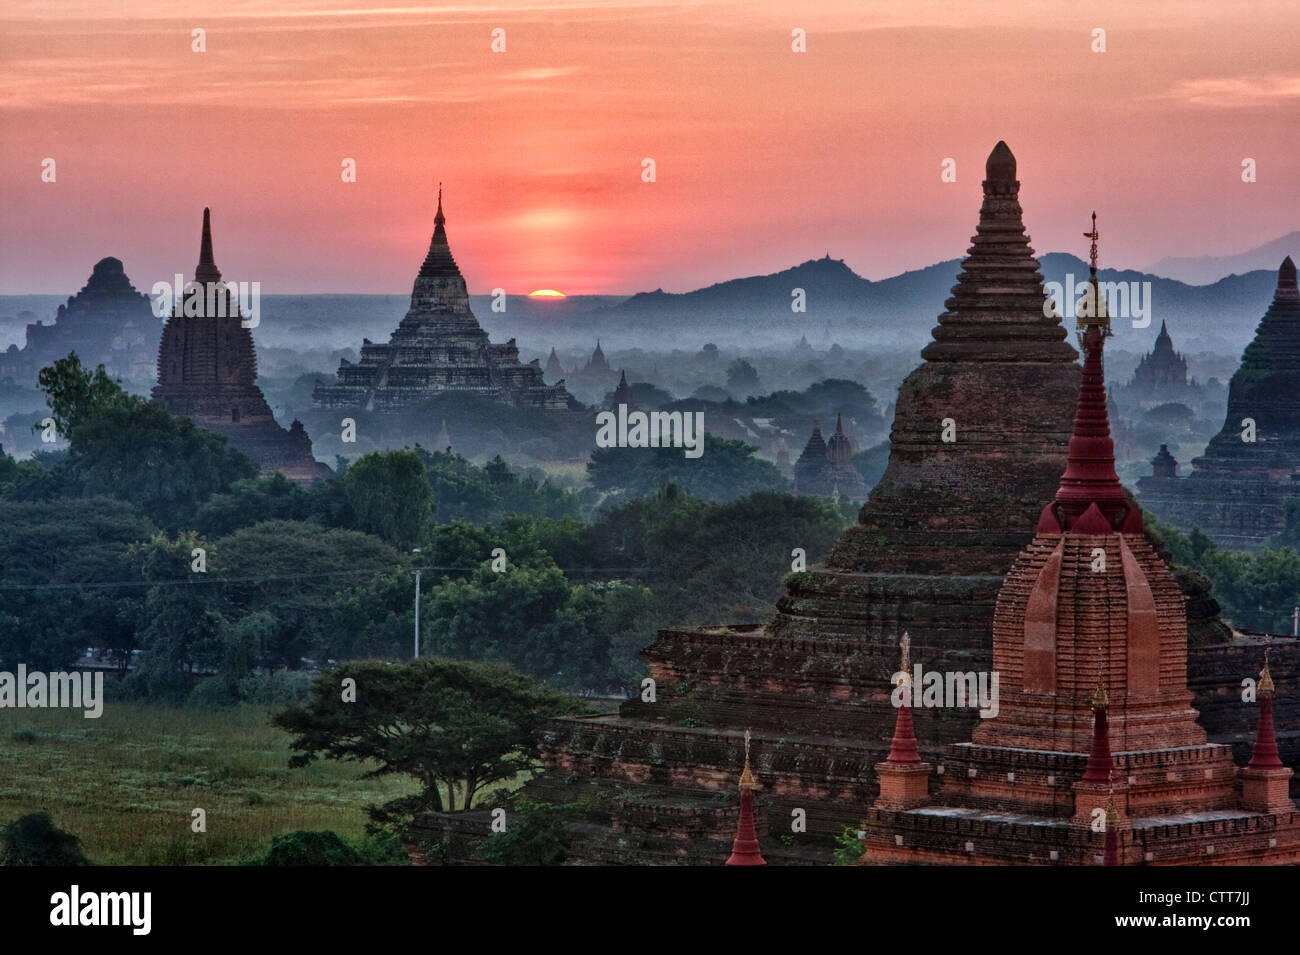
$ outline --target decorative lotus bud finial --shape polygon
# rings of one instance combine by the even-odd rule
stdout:
[[[1258,686],[1259,692],[1264,693],[1271,693],[1275,692],[1274,684],[1269,669],[1269,654],[1271,647],[1266,645],[1265,652],[1265,659],[1263,668],[1260,674],[1260,680]]]
[[[1092,701],[1094,708],[1105,708],[1109,706],[1109,701],[1103,678],[1099,675],[1097,688],[1093,696]]]
[[[752,790],[758,788],[756,779],[751,769],[750,758],[751,732],[747,727],[744,734],[744,741],[745,751],[743,771],[740,777],[739,784],[740,789],[745,790]]]
[[[900,671],[903,675],[901,685],[910,687],[912,683],[910,657],[910,638],[906,630],[900,640],[900,648],[901,652],[900,663]]]

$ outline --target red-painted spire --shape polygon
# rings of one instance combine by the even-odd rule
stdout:
[[[1096,280],[1097,233],[1094,214],[1093,231],[1084,235],[1092,239],[1091,306],[1085,298],[1080,312],[1081,344],[1084,354],[1082,379],[1070,441],[1067,465],[1054,500],[1043,511],[1038,524],[1038,533],[1142,533],[1141,512],[1129,503],[1115,470],[1114,449],[1109,427],[1102,355],[1104,339],[1109,330],[1109,322]],[[1091,515],[1087,527],[1076,529],[1075,525],[1095,505],[1100,521]]]
[[[1086,783],[1110,783],[1113,770],[1113,761],[1110,749],[1107,714],[1108,699],[1103,683],[1099,680],[1098,689],[1093,699],[1094,715],[1094,730],[1091,748],[1082,781]]]
[[[753,791],[758,786],[751,770],[749,760],[750,732],[745,730],[745,761],[739,783],[740,791],[740,813],[732,853],[725,864],[729,866],[760,866],[767,865],[761,854],[756,834],[753,807]]]
[[[910,668],[910,636],[905,632],[900,642],[901,650],[900,671],[902,675],[899,686],[905,689],[901,701],[901,705],[897,707],[896,723],[889,753],[885,762],[897,764],[920,764],[921,762],[914,730],[912,708],[914,688]]]
[[[1120,865],[1118,824],[1119,818],[1114,802],[1113,792],[1108,799],[1105,809],[1105,815],[1106,825],[1104,842],[1103,865],[1110,866],[1116,866]]]
[[[1266,653],[1266,659],[1258,686],[1259,694],[1259,713],[1256,738],[1248,768],[1257,769],[1276,769],[1284,767],[1279,755],[1274,723],[1274,685],[1269,672]]]

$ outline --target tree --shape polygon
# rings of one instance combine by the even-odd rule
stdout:
[[[55,670],[65,669],[87,646],[112,647],[126,654],[134,647],[135,613],[140,591],[97,586],[123,579],[123,562],[132,543],[155,535],[156,529],[138,510],[123,502],[106,497],[23,503],[0,499],[0,669],[12,672],[20,661],[32,669]]]
[[[479,859],[500,866],[550,866],[563,865],[573,838],[566,823],[576,814],[574,808],[533,801],[519,793],[512,801],[510,822],[504,832],[495,833],[477,847],[476,854]]]
[[[730,391],[742,395],[750,394],[757,389],[759,381],[758,371],[746,359],[738,358],[731,362],[727,370],[727,387]]]
[[[290,766],[304,767],[319,757],[373,764],[366,777],[403,774],[419,782],[421,792],[368,810],[376,823],[395,824],[417,812],[468,809],[484,787],[514,779],[520,773],[536,768],[535,737],[545,720],[581,710],[577,702],[536,686],[525,676],[505,665],[485,665],[427,657],[409,663],[358,662],[338,666],[314,682],[310,702],[276,713],[273,723],[294,735]],[[341,687],[346,679],[355,681],[355,702],[345,701]]]
[[[409,549],[423,541],[433,521],[433,492],[428,480],[424,464],[418,453],[408,450],[371,452],[350,465],[342,478],[344,492],[352,507],[357,529],[373,534],[402,549]]]
[[[608,635],[597,633],[591,624],[602,609],[583,589],[571,587],[562,572],[548,558],[530,565],[511,564],[500,574],[485,563],[467,580],[448,580],[432,590],[424,609],[426,625],[422,629],[433,652],[464,659],[504,661],[535,678],[573,689],[603,688],[611,682]]]
[[[786,489],[788,483],[773,463],[754,457],[757,449],[740,441],[729,440],[705,433],[702,456],[688,459],[680,448],[648,448],[632,453],[620,448],[598,448],[593,451],[588,466],[588,476],[593,486],[600,491],[619,492],[616,502],[651,495],[666,482],[675,482],[695,496],[718,501],[729,501],[759,491],[778,491]]]
[[[177,702],[188,696],[193,674],[218,670],[226,654],[222,639],[230,613],[219,592],[202,574],[191,573],[192,552],[199,547],[209,552],[208,561],[215,559],[208,544],[190,530],[173,539],[159,533],[150,540],[130,546],[128,560],[142,579],[153,583],[144,597],[136,629],[143,649],[138,666],[126,681],[128,688],[144,696],[165,698]]]
[[[329,830],[319,831],[298,830],[273,836],[271,846],[262,864],[271,867],[302,866],[358,866],[366,864],[365,859],[334,832]]]
[[[36,812],[19,817],[0,830],[0,866],[87,866],[91,864],[83,852],[79,838],[58,828],[46,812]]]
[[[117,381],[107,375],[104,365],[100,364],[93,373],[83,368],[77,355],[73,353],[38,372],[38,384],[44,392],[58,433],[70,441],[84,422],[107,410],[132,410],[144,406],[145,399],[125,393]]]
[[[209,572],[229,579],[223,592],[235,615],[263,612],[275,621],[268,634],[257,642],[261,654],[256,660],[257,666],[297,668],[304,655],[336,658],[349,655],[359,635],[347,625],[363,626],[368,618],[383,618],[387,608],[407,613],[405,630],[410,631],[410,577],[400,573],[409,559],[377,537],[354,530],[320,527],[312,523],[277,520],[239,529],[214,543],[216,559],[209,558]],[[362,611],[345,622],[339,619],[339,604],[351,594],[379,597],[380,604],[367,600]],[[385,582],[379,590],[370,589],[376,578]]]

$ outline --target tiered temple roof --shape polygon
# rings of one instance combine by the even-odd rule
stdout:
[[[209,209],[204,209],[200,258],[192,285],[176,303],[163,331],[157,357],[157,382],[151,398],[174,415],[192,418],[198,426],[221,435],[258,462],[263,473],[278,472],[302,483],[328,478],[330,469],[313,458],[310,438],[299,421],[294,420],[288,432],[277,423],[257,383],[256,354],[250,329],[245,328],[236,298],[226,290],[214,260]],[[221,298],[216,314],[208,314],[208,305]]]
[[[525,408],[564,413],[578,408],[562,384],[545,385],[539,361],[522,364],[514,338],[504,344],[493,344],[471,311],[466,283],[449,249],[440,189],[434,229],[429,248],[415,280],[409,309],[386,344],[363,341],[360,363],[341,361],[334,384],[318,384],[313,395],[317,407],[389,411],[407,408],[444,393],[469,393]]]
[[[1230,383],[1227,413],[1222,430],[1210,441],[1203,456],[1194,459],[1188,478],[1148,477],[1137,482],[1141,504],[1161,519],[1188,530],[1197,526],[1223,547],[1257,550],[1284,527],[1284,500],[1297,494],[1300,480],[1300,295],[1295,264],[1289,256],[1281,264],[1274,298]]]
[[[77,353],[83,367],[91,369],[102,363],[109,375],[135,381],[146,381],[152,378],[162,323],[154,313],[147,295],[136,290],[126,275],[121,260],[107,256],[95,264],[86,285],[59,307],[53,324],[28,324],[24,348],[15,345],[0,354],[0,378],[12,377],[19,383],[34,386],[40,370],[72,352]]]

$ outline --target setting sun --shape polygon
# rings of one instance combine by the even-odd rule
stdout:
[[[565,294],[553,289],[540,289],[530,293],[529,297],[566,298]]]

